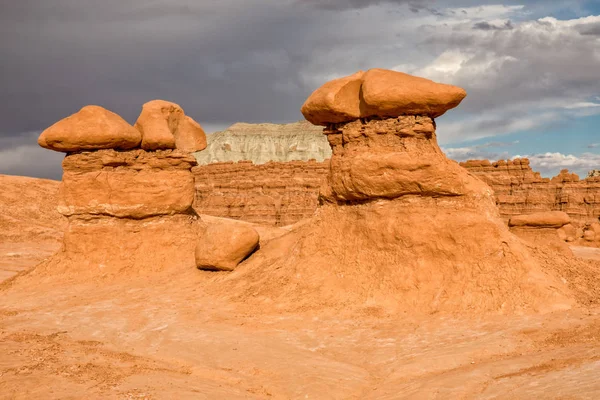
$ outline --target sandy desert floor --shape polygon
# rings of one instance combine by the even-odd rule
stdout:
[[[543,315],[456,317],[436,315],[420,316],[390,315],[375,309],[314,313],[288,313],[253,309],[242,304],[226,304],[202,290],[201,280],[213,279],[211,274],[190,269],[189,273],[153,278],[133,277],[119,281],[102,281],[74,284],[21,279],[4,280],[0,293],[0,398],[13,399],[267,399],[456,399],[542,398],[547,399],[600,399],[600,307],[584,307]],[[38,253],[23,245],[19,250],[2,249],[0,262],[4,270],[27,270],[48,255],[48,249],[39,249]],[[588,257],[598,256],[598,250],[575,249]]]

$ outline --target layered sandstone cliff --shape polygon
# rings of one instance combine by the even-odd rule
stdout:
[[[574,225],[581,230],[578,236],[583,237],[583,231],[587,225],[597,222],[600,215],[600,177],[591,176],[581,181],[577,175],[564,170],[554,178],[543,178],[531,169],[528,158],[493,162],[485,160],[471,160],[460,163],[463,167],[483,180],[493,188],[501,215],[507,220],[514,215],[548,211],[563,211],[569,215]]]
[[[208,144],[206,149],[194,154],[200,165],[192,170],[196,178],[196,196],[194,207],[199,213],[277,226],[289,225],[311,216],[317,205],[318,189],[324,178],[331,152],[322,128],[304,121],[290,124],[258,124],[236,123],[224,131],[208,135]]]
[[[214,133],[207,136],[207,146],[205,150],[194,154],[200,166],[216,162],[241,161],[250,161],[256,164],[263,164],[269,162],[307,161],[313,159],[320,163],[331,156],[331,150],[322,134],[322,128],[304,121],[290,124],[275,124],[267,123],[259,124],[237,123],[231,126],[224,131]]]
[[[196,196],[194,206],[198,213],[247,221],[256,223],[279,226],[289,225],[313,215],[318,203],[318,191],[328,169],[328,162],[306,161],[272,162],[257,165],[249,161],[212,163],[207,165],[200,165],[192,169],[196,180]]]

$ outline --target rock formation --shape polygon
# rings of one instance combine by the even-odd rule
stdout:
[[[328,162],[305,161],[273,162],[258,165],[248,161],[241,161],[236,163],[230,162],[215,163],[194,167],[192,171],[196,179],[196,196],[194,207],[198,213],[247,221],[257,223],[278,226],[289,225],[312,216],[317,206],[319,189],[328,171]]]
[[[537,246],[550,248],[554,251],[568,256],[572,256],[572,252],[565,242],[568,236],[569,228],[563,229],[566,226],[570,226],[570,219],[567,213],[558,211],[549,211],[511,217],[508,224],[512,233],[529,242]]]
[[[88,273],[105,275],[128,270],[139,272],[162,268],[168,264],[173,268],[194,267],[194,250],[197,240],[198,218],[192,207],[195,189],[191,169],[197,162],[189,152],[177,148],[179,142],[175,140],[175,149],[148,151],[139,148],[147,132],[157,142],[156,138],[169,136],[162,133],[174,131],[167,124],[149,129],[148,118],[142,118],[142,134],[115,114],[98,107],[84,107],[80,112],[57,123],[41,134],[40,141],[52,149],[67,152],[63,165],[63,177],[58,211],[69,219],[62,248],[45,267],[46,271],[59,272],[76,271],[78,278]],[[132,131],[137,134],[135,149],[131,148],[134,144]],[[189,141],[184,141],[184,148],[189,150]]]
[[[303,105],[301,110],[306,119],[313,124],[327,126],[334,123],[349,122],[360,118],[377,117],[384,118],[405,115],[419,115],[434,118],[442,115],[448,110],[457,106],[467,94],[464,90],[454,86],[441,84],[422,78],[413,76],[399,72],[380,69],[372,69],[364,73],[360,71],[350,76],[331,81],[316,90]]]
[[[208,147],[203,151],[195,153],[199,166],[192,169],[196,179],[196,199],[194,207],[199,213],[242,220],[257,223],[281,226],[292,224],[313,214],[317,204],[318,190],[328,168],[328,160],[331,155],[331,149],[321,128],[304,121],[290,124],[256,124],[236,123],[225,131],[208,135]]]
[[[325,138],[322,134],[322,128],[304,121],[290,124],[273,124],[267,123],[259,124],[237,123],[223,131],[208,135],[207,140],[208,145],[205,150],[194,154],[200,166],[218,162],[227,162],[250,161],[257,165],[272,162],[307,161],[312,159],[321,162],[331,157],[331,150]]]
[[[16,176],[0,175],[0,228],[0,243],[48,242],[57,243],[61,241],[64,229],[66,225],[66,219],[59,214],[56,209],[59,193],[59,181]]]
[[[497,203],[502,217],[506,220],[515,215],[549,211],[562,211],[568,214],[576,230],[575,239],[583,238],[585,230],[600,218],[600,177],[592,177],[582,180],[576,175],[563,170],[555,177],[551,179],[541,177],[539,173],[532,171],[528,158],[491,162],[487,160],[469,160],[460,164],[491,186],[495,193]],[[582,244],[594,244],[591,242],[582,240]]]
[[[256,230],[247,225],[233,222],[222,221],[219,223],[215,223],[207,225],[201,234],[195,252],[196,264],[198,268],[208,270],[232,271],[239,263],[253,252],[257,247],[259,243],[259,235]]]
[[[41,133],[38,139],[38,143],[41,147],[62,152],[73,152],[89,150],[110,149],[128,150],[138,147],[142,138],[141,134],[118,115],[99,106],[90,105],[83,108],[78,112],[56,123]]]
[[[600,177],[600,170],[595,169],[588,171],[588,173],[587,178],[591,178]]]
[[[364,73],[362,84],[355,84],[357,74],[352,77],[350,87],[327,84],[310,96],[302,110],[312,122],[327,124],[324,131],[333,150],[329,175],[321,190],[320,204],[314,217],[288,234],[269,242],[219,284],[218,290],[224,295],[241,301],[274,303],[281,307],[308,309],[325,305],[344,307],[358,304],[384,308],[398,312],[510,312],[528,309],[549,310],[571,306],[569,291],[561,281],[544,271],[520,239],[511,234],[499,215],[491,188],[455,163],[445,158],[437,144],[433,118],[458,104],[464,93],[461,89],[432,83],[423,84],[423,95],[415,95],[415,79],[393,72]],[[358,119],[354,113],[357,101],[361,110],[365,109],[363,88],[370,78],[368,88],[378,87],[376,101],[367,104],[368,117]],[[345,97],[343,101],[331,101],[341,94]],[[405,102],[414,96],[415,104]]]
[[[179,149],[185,152],[196,152],[205,149],[207,145],[206,140],[206,136],[201,126],[191,118],[185,114],[182,108],[177,104],[161,100],[154,100],[143,104],[142,111],[135,124],[135,128],[141,132],[143,137],[141,145],[142,149],[146,150],[169,149]]]

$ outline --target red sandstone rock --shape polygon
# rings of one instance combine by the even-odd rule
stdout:
[[[569,223],[563,226],[557,230],[557,233],[560,239],[567,242],[571,242],[575,241],[575,239],[579,237],[576,227]]]
[[[89,105],[83,108],[78,112],[56,123],[42,132],[37,142],[41,146],[53,150],[63,152],[73,152],[85,150],[112,149],[128,150],[138,147],[142,138],[139,132],[118,115],[98,106]]]
[[[209,224],[199,237],[197,246],[195,250],[195,256],[196,264],[199,269],[229,271],[234,270],[239,263],[256,249],[259,243],[259,235],[254,229],[246,224],[233,221],[229,222],[221,221],[222,222]]]
[[[319,188],[326,177],[329,167],[329,162],[318,162],[292,161],[290,162],[271,162],[264,164],[254,164],[250,162],[224,162],[198,166],[191,169],[196,179],[196,196],[194,207],[198,213],[242,220],[255,223],[279,226],[289,225],[312,216],[317,208]]]
[[[514,216],[509,219],[509,226],[523,226],[538,227],[559,228],[570,223],[570,219],[567,213],[557,211],[550,211],[546,212],[542,212],[531,214]]]
[[[307,120],[316,125],[326,125],[330,123],[336,123],[349,121],[359,118],[361,114],[360,105],[360,91],[362,82],[363,70],[352,75],[330,81],[326,83],[311,94],[300,110]]]
[[[195,121],[184,113],[183,109],[177,104],[161,100],[154,100],[143,104],[142,111],[135,124],[135,128],[139,130],[142,134],[142,148],[145,150],[172,149],[176,148],[185,152],[193,152],[203,150],[206,146],[206,136],[201,126]]]
[[[190,211],[194,198],[194,180],[190,170],[196,160],[189,154],[171,150],[152,152],[137,150],[126,152],[117,152],[113,150],[103,150],[97,152],[68,155],[63,162],[62,200],[59,210],[63,215],[106,215],[118,217],[141,218],[159,215],[171,215]]]
[[[583,227],[587,224],[597,221],[600,214],[600,179],[591,177],[580,181],[576,175],[563,171],[556,177],[552,179],[542,178],[539,173],[532,171],[528,159],[518,159],[506,162],[496,162],[483,166],[477,159],[461,163],[461,165],[491,186],[496,195],[496,201],[502,216],[507,220],[512,216],[517,215],[548,211],[562,211],[568,214],[577,232],[575,239],[583,238]]]
[[[454,162],[447,159],[436,144],[433,121],[428,117],[405,116],[387,120],[355,121],[327,129],[323,132],[328,135],[333,152],[328,183],[333,201],[352,201],[373,198],[393,198],[405,195],[438,196],[455,196],[490,191],[481,181],[464,173],[464,169]],[[328,194],[322,193],[322,197],[329,198]]]
[[[0,175],[0,210],[0,244],[15,243],[60,243],[67,220],[57,212],[56,207],[58,200],[60,182],[51,180],[31,178],[18,176]]]
[[[316,125],[324,125],[347,122],[360,118],[373,117],[379,117],[384,118],[411,115],[427,116],[433,118],[440,116],[448,110],[457,106],[467,94],[464,90],[456,86],[441,84],[422,78],[395,71],[380,69],[372,69],[364,73],[360,71],[350,76],[334,80],[326,83],[314,92],[306,101],[302,107],[301,111],[307,120]]]
[[[511,227],[510,231],[517,236],[529,244],[544,249],[549,249],[553,252],[561,254],[572,258],[573,254],[569,247],[559,233],[559,229],[555,227],[543,226],[531,226],[523,225],[521,226],[515,226]]]
[[[381,69],[371,69],[363,75],[362,96],[365,106],[361,110],[361,117],[375,116],[384,117],[394,117],[402,115],[422,115],[434,118],[441,116],[447,111],[457,106],[466,96],[466,92],[461,88],[455,86],[437,83],[427,79],[413,76],[400,72]]]

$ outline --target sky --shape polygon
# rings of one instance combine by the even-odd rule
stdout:
[[[302,119],[299,109],[310,93],[328,80],[375,67],[397,70],[466,88],[468,95],[459,107],[437,119],[438,139],[445,153],[453,159],[504,159],[527,156],[542,176],[552,176],[565,167],[584,177],[589,170],[600,166],[600,0],[524,0],[520,1],[456,0],[168,0],[0,0],[0,173],[60,179],[62,154],[39,148],[35,141],[42,130],[88,104],[97,104],[114,111],[133,124],[144,102],[158,98],[176,102],[210,133],[238,122],[292,122]]]

